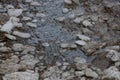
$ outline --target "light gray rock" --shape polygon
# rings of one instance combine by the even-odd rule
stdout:
[[[80,24],[84,19],[80,17],[78,17],[74,19],[73,22],[77,24]]]
[[[87,62],[86,64],[86,59],[85,59],[81,57],[75,57],[74,61],[77,69],[79,70],[83,70],[87,68],[88,66]]]
[[[108,53],[107,53],[106,57],[110,58],[112,61],[116,61],[120,60],[120,53],[114,50],[111,50],[107,49]]]
[[[79,40],[75,41],[76,44],[80,46],[83,46],[87,44],[85,41],[81,40]]]
[[[33,20],[29,17],[23,17],[22,20],[24,21],[28,21]]]
[[[15,31],[14,30],[13,35],[15,35],[22,38],[30,38],[32,36],[28,33],[22,32],[16,31]]]
[[[86,68],[85,70],[85,74],[87,77],[98,78],[98,74],[94,71],[89,68]]]
[[[8,21],[2,26],[0,30],[4,32],[10,33],[15,26],[15,23],[16,25],[19,21],[19,19],[15,17],[10,17],[9,21]]]
[[[67,4],[72,4],[72,0],[65,0],[63,1]]]
[[[62,9],[63,13],[68,13],[69,11],[69,9],[68,8],[64,8]]]
[[[8,15],[10,16],[17,17],[21,15],[23,11],[23,9],[8,9]]]
[[[12,35],[8,34],[5,34],[5,35],[8,39],[15,40],[16,40],[16,37]]]
[[[4,74],[14,72],[19,70],[20,69],[24,69],[26,67],[23,65],[18,64],[19,60],[18,56],[17,56],[13,55],[15,56],[9,57],[11,58],[3,61],[2,62],[0,65],[0,74]]]
[[[33,2],[33,0],[25,0],[25,2],[29,3]]]
[[[26,54],[30,53],[34,54],[36,49],[34,46],[31,46],[28,45],[24,46],[24,48],[23,52],[20,53],[22,54]]]
[[[11,50],[11,48],[7,47],[0,47],[0,52],[10,52]]]
[[[85,75],[85,72],[83,71],[75,71],[75,75],[79,77]]]
[[[32,55],[26,54],[28,55],[26,55],[22,57],[21,58],[20,64],[22,65],[26,65],[27,68],[32,69],[34,68],[35,64],[39,62],[39,60]]]
[[[64,22],[65,18],[66,17],[59,17],[55,19],[60,22]]]
[[[113,66],[109,67],[109,68],[104,70],[103,75],[102,79],[103,77],[103,79],[106,78],[110,79],[115,78],[115,80],[120,80],[120,71],[114,66]]]
[[[26,25],[30,27],[32,27],[36,28],[38,26],[34,23],[28,22]]]
[[[59,46],[62,48],[77,48],[77,45],[72,43],[63,43]]]
[[[39,74],[33,71],[29,70],[28,70],[24,72],[16,72],[8,74],[5,74],[5,76],[3,76],[3,80],[38,80],[39,78]]]
[[[45,47],[49,47],[50,44],[48,43],[43,43],[41,44]]]
[[[15,43],[15,45],[14,43],[12,49],[15,51],[23,51],[24,49],[24,45],[19,43]]]
[[[75,57],[74,62],[79,63],[86,63],[86,59],[85,59],[81,57]]]
[[[40,6],[40,3],[38,2],[34,2],[36,1],[30,3],[32,4],[29,5],[34,6]]]
[[[89,27],[87,26],[92,27],[93,26],[90,21],[86,20],[85,19],[82,23],[84,26]]]
[[[76,34],[76,38],[77,37],[82,40],[86,41],[90,41],[91,39],[87,36],[80,34]]]
[[[47,16],[46,14],[42,13],[37,13],[36,16],[39,17],[43,18]]]

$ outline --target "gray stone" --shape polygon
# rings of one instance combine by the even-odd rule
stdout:
[[[91,40],[89,37],[81,34],[76,34],[77,37],[82,40],[87,41]]]
[[[15,45],[14,43],[12,49],[15,51],[23,51],[24,49],[24,45],[19,43],[15,43]]]
[[[14,31],[13,34],[19,37],[24,38],[30,38],[32,36],[28,33],[16,31]]]
[[[82,46],[86,45],[87,43],[86,42],[81,40],[79,40],[75,41],[76,44]]]
[[[93,26],[90,21],[86,20],[85,19],[82,23],[83,25],[87,27],[87,26],[92,27]]]
[[[8,15],[10,16],[17,17],[21,15],[23,11],[22,9],[8,9]]]
[[[14,72],[9,74],[5,74],[5,76],[3,76],[3,80],[38,80],[39,78],[39,74],[33,71],[29,70],[28,70],[24,72]]]
[[[105,79],[103,78],[113,79],[114,78],[116,80],[120,80],[120,71],[114,66],[112,66],[107,69],[105,69],[103,73],[103,77],[101,78]]]
[[[85,69],[85,74],[87,77],[98,78],[98,74],[94,71],[89,68]]]

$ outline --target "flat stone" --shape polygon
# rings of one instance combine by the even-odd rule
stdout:
[[[28,55],[26,55],[22,57],[21,58],[20,64],[22,65],[26,65],[28,67],[26,68],[33,69],[35,65],[35,64],[39,62],[39,60],[32,55],[26,54]]]
[[[98,74],[94,71],[88,68],[86,69],[85,70],[85,74],[87,77],[98,78]]]
[[[34,23],[28,22],[26,25],[30,27],[32,27],[36,28],[38,26]]]
[[[69,11],[69,9],[68,8],[64,8],[62,9],[63,13],[68,13]]]
[[[33,20],[29,17],[23,17],[22,20],[24,21],[28,21]]]
[[[89,41],[91,39],[89,37],[81,34],[76,34],[76,36],[80,39],[85,41]]]
[[[116,80],[120,80],[120,71],[114,66],[113,66],[109,67],[109,68],[104,70],[103,75],[102,79],[103,78],[104,79],[108,78],[106,79],[113,79],[114,78]]]
[[[16,37],[12,35],[8,34],[5,34],[5,35],[8,39],[15,40],[16,40]]]
[[[72,4],[72,0],[65,0],[63,1],[67,4]]]
[[[114,50],[111,50],[107,49],[108,53],[107,53],[106,57],[111,59],[112,61],[116,61],[120,60],[120,53]]]
[[[83,20],[83,18],[79,17],[76,18],[72,21],[77,24],[80,24]]]
[[[37,13],[36,16],[39,17],[43,18],[47,16],[43,13]]]
[[[80,46],[83,46],[87,44],[85,41],[81,40],[79,40],[75,41],[76,44]]]
[[[36,6],[40,6],[40,3],[38,2],[34,2],[36,1],[30,3],[32,4],[29,5]]]
[[[15,26],[14,24],[17,24],[19,21],[19,19],[15,17],[10,17],[9,21],[8,21],[2,26],[0,30],[4,32],[11,33],[9,32],[13,32],[12,31]]]
[[[15,45],[14,43],[12,49],[15,51],[23,51],[24,49],[24,45],[19,43],[15,43]]]
[[[84,71],[75,71],[75,75],[79,77],[84,75],[85,74]]]
[[[85,19],[82,23],[84,26],[89,27],[87,26],[92,27],[93,26],[90,21],[86,20]]]
[[[59,46],[61,46],[61,48],[77,48],[77,45],[70,43],[63,43]]]
[[[0,47],[0,52],[10,52],[11,50],[11,48],[7,47]]]
[[[21,72],[14,72],[9,74],[5,74],[5,76],[3,76],[3,80],[38,80],[39,78],[39,74],[33,71],[27,70],[29,71]]]
[[[8,9],[8,15],[10,16],[17,17],[21,15],[23,11],[23,9]]]
[[[19,37],[24,38],[30,38],[32,36],[28,33],[16,31],[14,31],[13,34]]]

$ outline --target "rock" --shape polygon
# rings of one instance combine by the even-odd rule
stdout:
[[[8,21],[4,24],[0,30],[4,32],[10,33],[15,26],[14,24],[18,23],[19,21],[19,19],[15,17],[12,17],[8,20],[10,21]]]
[[[30,21],[33,20],[29,17],[23,17],[22,20],[25,21]]]
[[[88,27],[92,27],[93,26],[90,21],[86,20],[85,20],[81,23],[85,26]]]
[[[110,46],[106,47],[106,49],[115,50],[117,51],[120,50],[120,46],[118,45],[114,45],[116,46]]]
[[[77,48],[77,45],[70,43],[63,43],[59,46],[62,48]]]
[[[8,34],[5,34],[5,35],[8,39],[15,40],[16,40],[16,37],[12,35]]]
[[[14,9],[14,6],[12,5],[7,5],[6,8],[9,9]]]
[[[60,22],[64,22],[65,18],[66,17],[59,17],[55,19]]]
[[[80,46],[83,46],[87,44],[86,42],[81,40],[79,40],[75,41],[76,44]]]
[[[27,45],[23,47],[25,48],[24,49],[22,53],[20,54],[25,54],[32,53],[33,51],[33,55],[36,49],[34,46],[31,46]]]
[[[29,22],[28,21],[27,26],[36,28],[38,26],[36,24]]]
[[[23,51],[24,47],[24,45],[19,43],[15,43],[15,45],[14,43],[12,49],[15,51]]]
[[[67,4],[72,4],[72,0],[65,0],[63,1]]]
[[[25,2],[29,3],[33,2],[33,0],[25,0]]]
[[[41,44],[45,47],[49,47],[49,43],[43,43]]]
[[[0,52],[10,52],[11,50],[11,48],[7,47],[0,47]]]
[[[84,75],[86,73],[83,71],[75,71],[75,75],[79,77]]]
[[[86,63],[86,59],[85,59],[81,57],[75,57],[74,61],[77,69],[79,70],[83,70],[87,68],[88,64]]]
[[[118,69],[114,66],[113,66],[109,67],[109,68],[104,70],[103,75],[102,79],[103,78],[104,79],[108,78],[106,79],[111,79],[120,80],[120,73]]]
[[[47,16],[43,13],[37,13],[36,16],[39,17],[43,18]]]
[[[76,34],[77,37],[82,40],[86,41],[90,41],[91,39],[87,36],[80,34]]]
[[[69,11],[69,9],[68,8],[64,8],[62,9],[63,13],[68,13]]]
[[[10,16],[17,17],[21,15],[23,11],[22,9],[8,9],[8,15]]]
[[[36,1],[30,3],[32,4],[29,5],[34,6],[40,6],[40,3],[38,2],[34,2]]]
[[[26,54],[28,55],[26,55],[22,57],[21,58],[20,64],[22,65],[26,65],[27,68],[32,69],[34,68],[35,64],[39,62],[38,58],[37,60],[33,55]]]
[[[28,70],[24,72],[14,72],[9,74],[5,74],[5,76],[3,76],[3,80],[38,80],[39,78],[39,74],[33,71],[29,70]]]
[[[20,28],[18,27],[23,27],[23,24],[21,23],[15,23],[14,26]]]
[[[116,61],[120,60],[120,53],[114,50],[111,50],[107,49],[108,53],[107,53],[106,57],[110,58],[112,61]]]
[[[75,57],[74,62],[79,63],[86,63],[86,59],[85,59],[81,57]]]
[[[93,31],[92,31],[87,28],[82,28],[82,32],[85,34],[90,34],[88,35],[93,34]]]
[[[68,18],[73,19],[74,19],[76,15],[74,14],[70,14],[68,17]]]
[[[16,55],[13,56],[9,58],[11,59],[7,59],[3,61],[0,65],[0,74],[4,74],[14,72],[20,70],[18,69],[22,69],[26,67],[23,65],[18,64],[19,60],[18,56],[14,56]]]
[[[87,77],[98,78],[98,74],[94,71],[88,68],[86,69],[85,70],[85,74]]]
[[[32,36],[28,33],[21,32],[17,31],[14,31],[13,34],[19,37],[24,38],[30,38]]]
[[[72,21],[77,24],[80,24],[83,20],[83,18],[79,17],[76,18]]]

